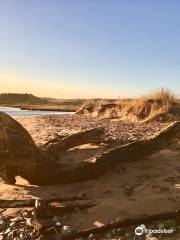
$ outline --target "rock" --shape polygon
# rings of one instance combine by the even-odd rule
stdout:
[[[12,227],[17,223],[15,222],[11,222],[10,225],[10,227]]]
[[[88,238],[88,240],[95,240],[96,239],[94,234],[90,234]]]
[[[56,222],[55,226],[56,224],[56,228],[57,226],[58,228],[62,226],[63,225],[59,222]]]
[[[63,226],[61,232],[62,236],[69,236],[73,234],[73,229],[69,226]]]
[[[132,186],[127,185],[126,187],[125,185],[124,191],[127,196],[131,196],[133,192],[133,190],[134,190]]]
[[[4,232],[5,235],[8,235],[11,231],[11,229],[9,228],[5,230],[7,231]]]
[[[28,219],[24,216],[24,218],[20,211],[20,213],[17,216],[17,217],[9,219],[10,218],[4,218],[3,221],[4,222],[2,232],[0,232],[0,236],[4,236],[3,237],[2,239],[17,240],[37,240],[39,235],[37,231],[31,226],[28,225],[27,222]],[[1,237],[0,239],[1,240]]]
[[[4,222],[1,218],[0,220],[0,225],[3,225],[4,223]]]
[[[26,223],[28,226],[32,226],[32,219],[30,218],[29,217],[26,221]]]

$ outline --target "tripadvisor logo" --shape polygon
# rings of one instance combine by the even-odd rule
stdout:
[[[146,229],[145,225],[141,225],[137,227],[136,226],[135,233],[137,236],[140,236],[146,233]]]
[[[143,235],[144,233],[144,235],[149,234],[172,234],[174,231],[174,229],[170,228],[172,229],[167,229],[163,228],[159,229],[147,229],[145,225],[143,224],[139,225],[141,226],[136,227],[135,232],[136,235],[139,236]]]

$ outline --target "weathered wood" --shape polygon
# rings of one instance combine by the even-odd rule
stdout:
[[[42,206],[38,206],[34,211],[35,211],[36,218],[42,219],[51,218],[54,216],[61,216],[63,214],[67,213],[71,213],[78,209],[79,210],[87,209],[93,207],[97,205],[98,204],[94,202],[90,202],[88,203],[80,204],[78,203],[65,206],[59,207],[51,207],[47,205],[47,208],[43,203]]]
[[[52,207],[48,208],[48,211],[53,214],[56,215],[64,213],[72,212],[77,209],[81,210],[93,207],[97,205],[97,203],[93,202],[88,202],[90,203],[79,204],[75,204],[67,206],[59,207]]]
[[[123,162],[136,161],[140,160],[154,153],[172,143],[176,137],[180,132],[180,122],[175,122],[166,128],[157,135],[147,140],[138,141],[118,147],[106,151],[101,154],[74,165],[68,164],[62,163],[64,164],[49,160],[45,165],[45,162],[41,165],[39,171],[36,176],[28,175],[29,172],[27,170],[26,176],[21,176],[23,177],[33,184],[42,185],[50,185],[67,183],[85,181],[99,176],[107,172]]]
[[[76,239],[79,237],[86,237],[90,235],[91,234],[95,234],[104,232],[114,229],[122,227],[137,226],[140,224],[150,224],[156,221],[166,220],[175,219],[175,220],[180,218],[180,210],[178,210],[174,212],[156,214],[152,215],[144,216],[136,218],[122,220],[104,225],[104,226],[87,229],[79,231],[74,235],[69,238],[70,239]]]
[[[77,163],[78,164],[64,163],[60,162],[58,158],[58,153],[63,150],[63,151],[76,146],[90,142],[94,142],[101,141],[104,131],[103,127],[92,129],[68,136],[62,139],[56,139],[53,144],[47,145],[43,149],[36,146],[28,132],[18,123],[8,115],[0,112],[0,177],[4,182],[15,184],[15,176],[20,176],[29,181],[30,184],[37,185],[51,185],[85,181],[101,175],[107,172],[108,170],[125,161],[132,161],[139,160],[171,144],[175,141],[177,141],[180,136],[180,121],[170,125],[156,136],[144,141],[139,141],[112,149],[108,150],[101,154]]]
[[[27,199],[25,200],[0,200],[0,208],[13,208],[30,207],[34,207],[36,199]],[[77,195],[77,196],[62,197],[58,198],[47,199],[43,199],[41,200],[48,202],[46,203],[64,202],[80,200],[87,200],[87,197]]]
[[[155,136],[152,137],[146,140],[138,141],[117,147],[106,151],[101,154],[88,159],[86,161],[82,162],[77,165],[68,167],[61,168],[61,170],[57,176],[56,180],[61,183],[72,182],[78,182],[83,181],[97,177],[116,167],[119,163],[120,164],[124,162],[137,161],[149,156],[157,151],[166,147],[173,142],[180,132],[180,122],[176,122],[171,124]]]
[[[42,149],[48,151],[50,154],[55,155],[53,154],[57,155],[59,152],[68,150],[68,149],[84,144],[90,143],[94,143],[101,142],[104,132],[104,128],[102,127],[96,127],[98,128],[93,128],[88,130],[73,134],[67,136],[63,138],[62,137],[58,137],[52,140],[41,146]]]

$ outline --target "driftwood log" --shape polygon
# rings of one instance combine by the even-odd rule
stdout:
[[[24,200],[0,200],[0,208],[15,208],[30,207],[34,207],[37,199],[26,199]],[[78,195],[76,196],[71,196],[63,197],[48,199],[41,199],[42,202],[46,202],[48,204],[57,203],[61,203],[75,201],[88,200],[88,198],[84,196]]]
[[[90,204],[86,203],[88,204],[77,204],[68,206],[58,207],[51,208],[47,208],[46,211],[42,210],[44,211],[39,211],[39,209],[36,213],[36,215],[39,219],[41,218],[43,219],[48,218],[52,218],[54,216],[61,216],[62,214],[69,213],[73,213],[76,209],[81,210],[88,209],[97,205],[94,203],[88,203]]]
[[[94,201],[87,201],[83,203],[75,203],[67,204],[66,206],[54,207],[48,202],[43,200],[36,200],[35,205],[35,215],[37,219],[40,219],[51,218],[54,216],[59,216],[65,213],[71,213],[76,210],[78,209],[79,210],[87,209],[97,205],[98,204]]]
[[[102,142],[104,133],[104,128],[102,127],[98,127],[96,128],[95,128],[84,131],[78,133],[63,137],[58,137],[53,139],[49,141],[43,145],[41,147],[42,150],[47,151],[47,153],[56,158],[58,158],[61,152],[64,151],[68,150],[74,147],[89,143],[98,143]]]
[[[99,176],[103,174],[123,161],[133,161],[138,160],[163,148],[180,138],[180,122],[176,122],[170,125],[157,135],[145,141],[139,141],[115,148],[109,150],[99,155],[74,165],[61,163],[56,156],[60,154],[60,152],[84,143],[101,141],[103,132],[103,128],[96,128],[72,135],[68,137],[58,139],[57,137],[50,145],[50,142],[39,148],[35,144],[28,132],[16,121],[5,113],[0,113],[0,176],[2,180],[14,185],[16,176],[21,176],[27,180],[32,184],[39,185],[50,185],[74,182],[82,181]]]
[[[151,224],[156,221],[168,220],[172,220],[172,219],[178,222],[180,222],[180,210],[176,210],[178,211],[163,213],[157,214],[144,216],[136,218],[122,220],[104,225],[104,226],[87,229],[78,231],[77,233],[72,236],[71,236],[67,239],[72,239],[70,240],[76,239],[80,237],[87,237],[91,234],[95,234],[102,233],[108,231],[112,229],[120,228],[124,227],[137,226],[141,224]]]

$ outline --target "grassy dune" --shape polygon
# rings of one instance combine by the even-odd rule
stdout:
[[[77,112],[80,114],[93,115],[91,116],[97,117],[120,118],[125,120],[138,121],[144,121],[152,119],[166,116],[169,114],[174,114],[175,111],[179,113],[179,108],[180,104],[179,100],[177,100],[176,96],[170,90],[162,88],[162,89],[154,91],[139,98],[135,99],[111,99],[92,100],[85,102],[81,109]]]

